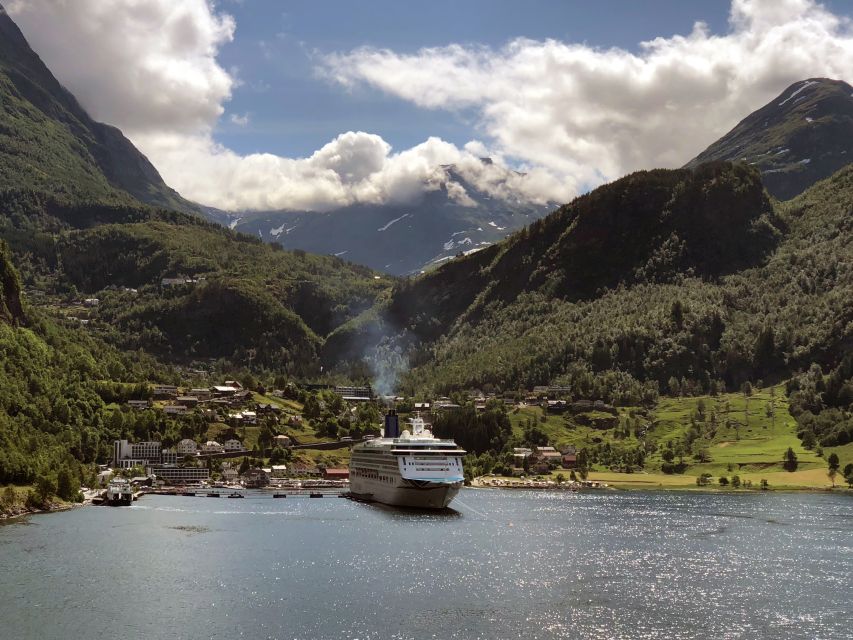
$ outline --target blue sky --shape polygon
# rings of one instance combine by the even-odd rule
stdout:
[[[427,2],[380,1],[284,2],[277,0],[225,0],[216,5],[236,18],[235,40],[221,47],[217,60],[227,69],[236,67],[241,81],[215,130],[216,140],[241,153],[268,152],[291,157],[305,157],[343,131],[360,130],[379,134],[397,150],[417,145],[429,136],[437,136],[460,146],[471,139],[476,120],[474,113],[425,110],[369,87],[348,91],[316,76],[316,55],[368,46],[403,52],[456,43],[500,47],[513,38],[553,39],[604,48],[617,47],[637,52],[639,43],[657,37],[690,32],[695,21],[705,21],[715,34],[727,30],[728,0],[685,1],[681,0],[599,0],[595,2],[475,0],[464,1],[438,0]],[[250,125],[243,127],[232,124],[228,115],[249,113]]]

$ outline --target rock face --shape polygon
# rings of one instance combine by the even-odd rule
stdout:
[[[813,78],[792,84],[775,99],[757,111],[749,115],[727,134],[685,165],[690,168],[712,160],[742,161],[759,168],[765,186],[770,194],[781,200],[791,199],[819,181],[828,177],[853,160],[853,87],[842,81],[819,78]]]

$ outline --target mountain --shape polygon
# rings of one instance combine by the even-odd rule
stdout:
[[[748,116],[728,133],[688,163],[686,167],[694,167],[709,161],[724,160],[747,162],[760,170],[764,184],[769,193],[781,200],[793,198],[818,181],[828,177],[853,160],[853,87],[842,81],[823,78],[813,78],[794,83],[768,104]]]
[[[0,5],[0,95],[4,96],[0,104],[0,183],[4,188],[29,189],[50,194],[80,198],[107,198],[119,201],[128,201],[127,194],[144,203],[187,212],[197,212],[198,208],[166,185],[153,165],[114,127],[93,121],[74,98],[56,79],[29,46],[23,35]]]
[[[853,166],[849,165],[788,203],[772,204],[762,187],[759,170],[744,164],[712,163],[691,169],[638,172],[587,194],[495,245],[396,286],[388,302],[337,329],[325,343],[324,356],[330,366],[336,356],[354,360],[369,354],[398,354],[396,370],[402,390],[443,393],[465,389],[512,390],[553,383],[567,384],[576,396],[629,404],[647,402],[660,392],[692,394],[738,389],[746,380],[778,380],[816,364],[834,368],[853,347],[853,271],[848,267],[853,250],[853,226],[849,203],[853,201]]]
[[[537,205],[512,195],[501,197],[490,195],[470,182],[452,165],[437,167],[430,189],[416,201],[408,204],[352,205],[325,213],[288,211],[233,214],[230,221],[223,220],[222,212],[207,211],[208,218],[227,224],[232,228],[291,249],[301,249],[318,254],[332,254],[389,274],[406,275],[431,269],[461,253],[469,253],[498,242],[511,232],[541,217],[553,209],[554,205]],[[484,158],[482,162],[491,164],[491,160]]]
[[[391,283],[368,269],[333,257],[287,251],[203,220],[197,209],[164,184],[154,168],[117,129],[93,121],[45,67],[6,13],[0,10],[0,239],[7,241],[25,290],[51,312],[89,321],[88,330],[118,347],[145,350],[165,362],[186,362],[202,358],[222,358],[226,365],[251,361],[274,370],[308,374],[319,368],[318,351],[329,332],[374,304]],[[9,279],[0,271],[4,298],[0,318],[14,321],[21,314]],[[103,301],[83,316],[73,308],[81,295]],[[163,279],[182,279],[182,286],[163,285]]]

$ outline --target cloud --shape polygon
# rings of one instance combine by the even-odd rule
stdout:
[[[250,118],[248,113],[241,115],[232,113],[229,118],[232,123],[238,126],[243,127],[247,126],[250,122]]]
[[[324,75],[345,86],[368,85],[427,109],[473,110],[479,115],[479,131],[502,156],[547,169],[564,180],[563,198],[639,168],[681,166],[740,120],[794,82],[814,75],[848,79],[853,75],[853,36],[849,20],[839,18],[812,0],[733,0],[728,34],[711,35],[706,25],[697,22],[691,33],[642,43],[638,53],[549,40],[515,39],[500,49],[455,44],[404,54],[385,49],[366,48],[325,56]]]
[[[222,104],[230,98],[235,79],[216,62],[218,47],[234,38],[235,22],[228,14],[215,14],[206,0],[72,0],[11,0],[6,8],[35,50],[59,79],[75,94],[93,118],[119,126],[131,137],[161,133],[165,128],[170,132],[195,133],[211,125],[224,112]]]
[[[433,137],[410,149],[395,152],[380,136],[362,132],[343,133],[306,158],[287,158],[269,154],[241,155],[215,142],[214,131],[238,82],[235,69],[226,70],[216,61],[220,48],[235,37],[236,21],[210,0],[7,0],[7,7],[35,50],[95,118],[119,126],[159,169],[166,181],[188,198],[225,209],[329,209],[356,202],[371,203],[411,200],[447,181],[440,164],[453,164],[467,183],[503,199],[567,200],[580,192],[638,168],[681,165],[751,112],[795,81],[818,74],[845,79],[853,66],[851,25],[811,0],[733,0],[728,33],[714,36],[699,22],[690,33],[645,42],[637,53],[551,40],[515,39],[500,49],[456,44],[405,54],[383,49],[362,48],[321,58],[324,75],[342,86],[369,86],[424,108],[477,114],[476,139],[461,148]],[[463,205],[473,204],[461,183],[447,185],[450,196]],[[249,115],[230,114],[229,121],[240,126]],[[269,87],[262,83],[245,88],[257,92]],[[494,164],[481,163],[480,156],[492,156]]]

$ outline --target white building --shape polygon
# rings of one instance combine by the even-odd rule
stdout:
[[[176,446],[176,451],[179,456],[183,457],[188,455],[195,456],[198,450],[197,445],[194,440],[188,439],[182,439]]]
[[[175,450],[163,449],[161,455],[160,462],[164,465],[172,465],[177,464],[178,456]]]
[[[160,442],[152,441],[132,443],[126,440],[116,440],[114,443],[114,454],[113,459],[116,465],[124,468],[128,468],[122,461],[131,460],[135,462],[142,461],[148,463],[159,463],[161,455],[162,449]],[[128,466],[136,466],[134,463]]]
[[[224,451],[243,451],[244,447],[240,441],[236,439],[230,439],[224,442]]]
[[[223,445],[215,441],[210,440],[202,445],[202,453],[221,453],[225,451]]]

